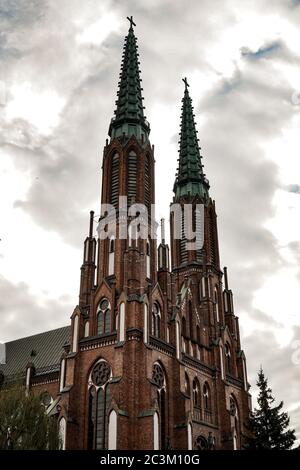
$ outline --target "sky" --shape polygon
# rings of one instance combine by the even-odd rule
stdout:
[[[255,403],[257,391],[255,385],[257,371],[262,364],[277,400],[283,400],[300,440],[300,231],[300,133],[300,0],[201,0],[146,0],[142,2],[111,0],[27,0],[0,0],[0,343],[68,324],[70,316],[77,302],[83,241],[88,232],[89,210],[100,212],[101,166],[103,148],[114,109],[124,39],[128,29],[127,16],[133,15],[136,24],[147,118],[151,125],[151,143],[155,145],[157,219],[168,216],[177,161],[178,136],[183,85],[181,78],[188,77],[206,173],[211,185],[210,196],[216,200],[221,260],[223,266],[228,266],[229,282],[234,293],[235,313],[239,316],[243,346],[247,359],[249,380]]]

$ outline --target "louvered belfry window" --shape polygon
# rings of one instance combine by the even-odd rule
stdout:
[[[188,260],[188,253],[186,243],[187,245],[187,239],[185,235],[185,229],[184,218],[185,214],[183,209],[182,211],[181,218],[181,238],[179,242],[180,250],[180,263],[182,264],[187,262]]]
[[[203,257],[204,251],[203,247],[204,241],[204,216],[203,218],[200,209],[196,209],[193,214],[196,234],[196,260],[199,262],[203,262]]]
[[[215,241],[214,224],[214,220],[212,212],[210,212],[209,215],[209,228],[210,246],[210,253],[211,263],[214,264],[215,264],[216,260],[216,255],[215,257],[216,252]]]
[[[150,156],[146,155],[145,160],[145,175],[144,179],[145,195],[145,206],[146,206],[148,211],[148,215],[150,215],[150,205],[151,201],[150,192],[150,166],[149,157]]]
[[[116,209],[118,206],[119,186],[119,157],[118,153],[115,153],[112,158],[111,167],[111,203]]]
[[[128,167],[127,189],[128,203],[131,204],[135,202],[137,189],[137,157],[135,153],[136,152],[131,151],[128,156],[128,164],[127,169]]]

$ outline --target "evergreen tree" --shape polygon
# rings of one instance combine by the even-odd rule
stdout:
[[[0,449],[27,450],[45,450],[47,449],[54,450],[59,448],[60,442],[58,428],[56,419],[47,415],[45,407],[41,401],[41,397],[32,393],[27,393],[22,386],[14,386],[12,387],[3,389],[0,393]]]
[[[246,448],[252,450],[287,450],[291,448],[295,440],[295,430],[288,429],[290,420],[287,413],[282,411],[283,400],[277,406],[273,404],[275,400],[272,394],[272,390],[268,385],[268,381],[261,367],[258,376],[257,385],[259,389],[258,406],[251,414],[246,427],[250,435],[245,437],[246,441]]]

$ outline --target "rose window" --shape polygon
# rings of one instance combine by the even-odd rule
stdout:
[[[92,378],[92,382],[97,386],[102,386],[109,380],[111,372],[111,369],[108,363],[104,361],[100,361],[102,362],[97,363],[94,367],[91,378]]]

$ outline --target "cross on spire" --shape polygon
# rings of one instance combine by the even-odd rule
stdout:
[[[130,29],[133,29],[133,26],[137,26],[136,25],[133,20],[133,16],[129,16],[131,17],[127,17],[127,18],[130,23]]]
[[[188,90],[186,89],[190,86],[189,85],[187,81],[187,78],[186,77],[181,80],[184,82],[185,86],[185,90]]]

